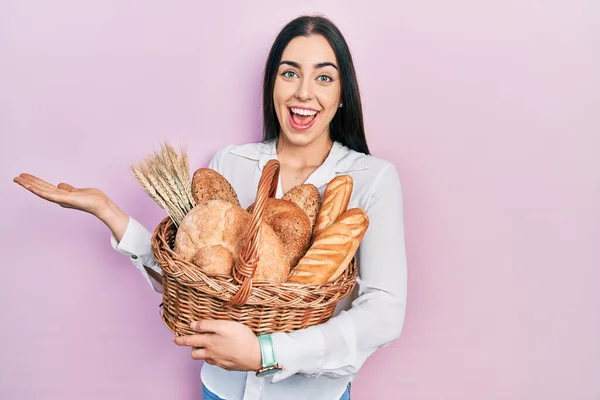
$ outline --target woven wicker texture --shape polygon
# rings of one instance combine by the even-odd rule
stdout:
[[[263,169],[257,190],[255,205],[244,248],[235,264],[232,277],[206,275],[195,265],[178,258],[173,249],[177,228],[170,218],[166,217],[156,228],[152,236],[152,250],[157,262],[162,269],[163,287],[162,320],[175,335],[193,334],[188,325],[193,321],[205,319],[222,319],[238,321],[252,329],[257,335],[275,332],[288,332],[325,322],[331,317],[338,302],[352,293],[356,282],[357,268],[354,258],[342,275],[336,281],[318,285],[312,285],[293,283],[276,283],[254,280],[253,276],[258,260],[258,246],[260,239],[262,217],[268,198],[275,196],[279,174],[279,161],[270,159]]]

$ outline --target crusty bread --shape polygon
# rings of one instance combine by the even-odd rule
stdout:
[[[325,229],[333,224],[341,214],[345,212],[348,206],[353,188],[353,180],[351,176],[347,175],[339,175],[332,179],[326,186],[324,193],[323,201],[319,211],[313,233],[313,238],[316,239]]]
[[[181,222],[176,235],[174,249],[180,258],[196,265],[205,273],[212,276],[220,275],[231,276],[233,267],[245,242],[252,217],[245,210],[224,200],[209,200],[194,207]],[[254,279],[259,280],[266,280],[278,283],[286,280],[289,273],[289,264],[281,261],[285,259],[285,252],[281,241],[268,225],[263,224],[261,231],[258,254],[260,259],[258,263]]]
[[[264,280],[276,283],[286,282],[291,266],[286,260],[284,246],[276,233],[267,224],[262,224],[260,242],[258,252],[259,260],[253,280],[258,281]],[[251,221],[248,220],[248,227]]]
[[[302,184],[293,188],[284,195],[281,199],[291,201],[298,205],[306,214],[308,217],[310,222],[311,232],[313,230],[321,204],[321,198],[318,190],[316,186],[312,184]]]
[[[369,219],[365,212],[359,208],[354,208],[348,210],[337,219],[336,223],[340,223],[343,224],[349,228],[351,232],[352,241],[352,245],[343,262],[339,266],[337,270],[329,277],[328,281],[333,281],[343,274],[344,271],[354,256],[369,226]]]
[[[338,220],[328,227],[316,237],[305,255],[291,272],[288,282],[311,284],[320,284],[333,281],[342,275],[354,256],[369,225],[368,217],[361,209],[353,208],[341,215]]]
[[[200,168],[194,172],[192,179],[192,196],[196,202],[196,204],[201,204],[210,200],[223,200],[231,203],[235,205],[240,206],[239,200],[235,191],[229,182],[222,175],[210,168]]]
[[[352,244],[351,230],[348,226],[342,223],[335,223],[324,230],[320,236],[316,238],[304,256],[292,270],[288,278],[288,282],[308,284],[320,284],[328,281],[329,277],[339,269],[351,248]]]
[[[285,255],[285,261],[293,268],[305,253],[310,245],[311,235],[311,228],[309,218],[298,205],[288,200],[269,198],[266,204],[265,210],[263,214],[263,222],[272,228],[282,242]],[[246,210],[251,214],[254,209],[254,203]]]

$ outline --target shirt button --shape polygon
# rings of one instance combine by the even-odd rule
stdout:
[[[137,259],[138,257],[135,255],[131,255],[132,260],[133,259]]]

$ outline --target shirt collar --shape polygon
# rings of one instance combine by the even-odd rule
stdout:
[[[309,177],[305,183],[314,185],[319,188],[326,184],[338,174],[348,173],[352,171],[368,169],[367,155],[352,150],[338,142],[334,142],[329,154],[321,166],[318,167]],[[257,161],[260,171],[270,159],[277,159],[276,146],[276,139],[270,141],[247,145],[237,146],[229,150],[233,154]]]

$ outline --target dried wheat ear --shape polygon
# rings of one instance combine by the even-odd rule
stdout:
[[[170,144],[165,141],[161,146],[160,150],[155,151],[140,162],[131,166],[133,174],[144,190],[155,202],[165,210],[177,227],[190,210],[196,205],[193,199],[189,169],[189,162],[186,150],[182,147],[178,154]]]

